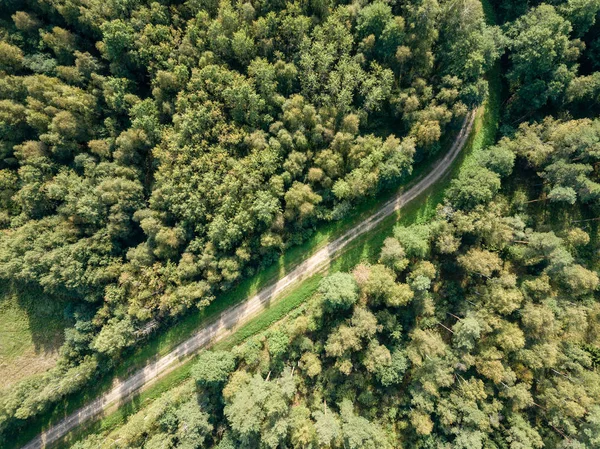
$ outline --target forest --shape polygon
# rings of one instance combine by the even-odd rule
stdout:
[[[500,71],[502,102],[495,144],[480,151],[455,175],[430,221],[395,226],[374,260],[324,277],[310,299],[279,322],[229,350],[202,351],[192,369],[191,379],[164,394],[111,433],[99,432],[80,439],[73,448],[239,448],[592,449],[600,446],[600,312],[599,289],[600,131],[600,0],[392,0],[360,1],[165,0],[1,0],[0,15],[0,282],[44,293],[40,300],[61,305],[67,325],[55,366],[5,388],[0,400],[0,447],[60,403],[107,376],[152,334],[163,332],[194,310],[203,309],[308,239],[324,224],[344,221],[355,208],[409,182],[413,170],[439,158],[469,112],[480,108],[489,97],[491,71]]]
[[[43,376],[15,386],[0,408],[0,429],[17,428],[119,361],[124,351],[135,345],[148,328],[167,326],[192,307],[205,307],[220,293],[270,262],[289,247],[304,240],[319,222],[342,219],[354,204],[390,186],[397,186],[411,171],[414,159],[425,159],[439,151],[442,134],[458,124],[469,110],[482,102],[486,89],[482,76],[498,54],[499,31],[486,27],[479,4],[460,35],[455,32],[462,10],[430,2],[399,5],[396,11],[384,1],[361,5],[187,2],[175,5],[168,2],[8,2],[2,10],[0,105],[2,124],[0,277],[11,283],[40,286],[49,299],[67,301],[70,322],[57,368]]]

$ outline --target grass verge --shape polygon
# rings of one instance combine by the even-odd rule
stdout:
[[[11,283],[3,283],[0,287],[0,391],[5,389],[25,378],[42,373],[54,366],[58,357],[58,351],[64,340],[64,329],[66,324],[63,311],[65,304],[60,298],[50,297],[37,288],[29,287],[16,289]]]

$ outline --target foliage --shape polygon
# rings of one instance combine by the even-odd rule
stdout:
[[[413,160],[429,157],[440,148],[443,134],[461,122],[468,110],[480,104],[485,93],[482,76],[499,55],[499,31],[486,26],[479,2],[412,1],[394,5],[381,1],[360,5],[316,2],[116,2],[50,0],[6,3],[0,18],[0,279],[41,287],[47,294],[69,298],[70,306],[84,305],[96,315],[79,319],[63,351],[63,366],[75,367],[90,356],[109,369],[147,333],[174,320],[193,307],[205,308],[217,295],[269,263],[283,251],[307,238],[319,222],[342,219],[352,206],[384,189],[398,186],[412,170]],[[8,414],[0,431],[16,433],[25,420]],[[406,290],[394,301],[404,303],[410,296]],[[23,387],[36,402],[37,388]]]
[[[486,96],[484,74],[506,50],[507,97],[503,131],[508,135],[452,180],[445,203],[431,223],[395,229],[382,248],[379,262],[326,277],[302,315],[292,317],[230,352],[204,352],[194,372],[194,391],[157,405],[151,420],[133,420],[117,443],[126,447],[468,447],[595,447],[598,426],[597,321],[597,229],[599,121],[587,117],[598,111],[600,55],[599,0],[494,1],[505,23],[502,30],[485,24],[481,2],[473,0],[420,0],[345,4],[336,2],[113,2],[48,0],[6,4],[0,24],[0,278],[22,285],[35,285],[51,296],[65,298],[74,310],[75,325],[66,331],[61,360],[53,370],[15,386],[0,402],[0,434],[8,438],[57,401],[91,383],[153,328],[168,325],[193,307],[205,308],[221,293],[262,268],[283,251],[307,238],[318,223],[340,219],[356,204],[404,181],[414,163],[439,151],[443,136]]]
[[[235,367],[222,377],[226,382],[216,389],[197,384],[197,392],[208,404],[224,403],[224,414],[218,414],[213,425],[227,429],[223,437],[212,434],[212,447],[327,447],[336,448],[359,447],[465,447],[593,448],[597,442],[597,410],[600,405],[599,374],[594,365],[594,350],[598,345],[600,311],[596,297],[600,282],[593,265],[598,259],[581,256],[597,249],[597,227],[576,228],[571,225],[572,217],[591,209],[579,195],[574,204],[546,201],[550,214],[539,211],[540,201],[519,202],[519,193],[505,188],[473,205],[463,205],[458,190],[450,188],[435,218],[428,224],[397,228],[394,236],[385,241],[380,259],[388,264],[360,264],[350,273],[334,273],[323,279],[313,299],[269,330],[235,348]],[[547,121],[535,126],[523,126],[514,138],[506,138],[483,152],[470,169],[483,170],[485,166],[496,167],[508,181],[523,185],[532,178],[545,183],[547,170],[560,160],[565,164],[580,163],[594,159],[597,120]],[[494,151],[521,167],[521,173],[512,174],[504,164],[488,165]],[[395,301],[399,287],[412,293],[409,301]],[[529,191],[533,195],[553,187],[532,182]],[[543,158],[524,143],[526,138],[544,148]],[[273,343],[284,340],[285,351],[272,352]],[[452,252],[435,242],[455,240]],[[204,370],[209,352],[204,354],[195,369]],[[228,354],[215,352],[215,360]]]

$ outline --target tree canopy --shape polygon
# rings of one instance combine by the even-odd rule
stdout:
[[[206,308],[228,290],[274,263],[284,252],[308,239],[322,223],[345,220],[354,207],[406,182],[416,165],[426,166],[444,150],[467,116],[485,102],[501,104],[500,118],[488,111],[476,124],[477,135],[496,143],[480,150],[479,137],[436,211],[412,224],[405,222],[380,239],[383,248],[352,269],[324,277],[313,297],[288,317],[230,351],[201,352],[187,383],[153,403],[107,439],[92,437],[78,447],[177,448],[319,448],[594,448],[600,444],[598,261],[598,216],[600,196],[600,0],[414,0],[336,1],[188,0],[182,1],[8,0],[0,8],[0,281],[43,290],[42,302],[65,298],[65,318],[70,322],[56,367],[15,385],[0,398],[0,443],[12,439],[59,401],[85,388],[116,368],[150,333],[166,329],[191,311]],[[501,27],[486,23],[497,14]],[[490,121],[500,120],[499,136]],[[500,75],[497,87],[487,80]]]

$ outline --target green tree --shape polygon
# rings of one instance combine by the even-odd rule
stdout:
[[[0,69],[5,70],[9,72],[18,71],[21,67],[23,63],[24,58],[22,50],[18,47],[9,43],[4,41],[0,41]]]
[[[229,376],[234,370],[236,366],[235,356],[227,351],[203,351],[199,356],[192,371],[192,375],[198,384],[215,388],[222,386],[227,381]]]
[[[345,447],[350,449],[369,448],[383,448],[390,447],[384,432],[380,427],[364,418],[354,413],[352,403],[345,399],[340,405],[340,415],[342,423],[342,435]]]
[[[564,94],[569,83],[575,76],[576,64],[581,48],[580,41],[570,39],[572,28],[571,24],[559,14],[553,6],[542,4],[516,20],[508,29],[507,34],[510,39],[509,44],[511,67],[507,74],[514,97],[510,108],[513,117],[517,118],[522,115],[529,116],[545,106],[550,101],[557,102]]]
[[[91,347],[102,353],[113,356],[120,354],[122,350],[131,344],[134,338],[134,330],[133,325],[129,317],[122,318],[124,319],[113,318],[103,327],[92,343]]]
[[[353,276],[345,273],[335,273],[321,280],[319,287],[319,292],[322,296],[325,307],[330,312],[338,312],[350,309],[355,304],[358,299],[358,286]]]
[[[336,447],[341,437],[342,433],[340,418],[333,412],[325,406],[323,410],[324,411],[318,410],[313,413],[315,420],[315,427],[317,434],[318,442],[321,447]]]
[[[458,178],[453,180],[446,194],[446,196],[455,207],[463,209],[470,209],[479,204],[483,204],[490,201],[500,188],[500,178],[496,173],[484,168],[471,168],[463,171],[459,174]]]
[[[212,425],[209,421],[209,415],[205,412],[203,412],[195,399],[191,399],[180,406],[175,413],[178,423],[178,427],[176,432],[176,436],[178,441],[177,448],[190,449],[202,447],[213,429]]]
[[[379,262],[393,269],[397,272],[402,272],[407,267],[409,263],[404,249],[398,241],[397,239],[389,237],[384,242],[381,252]]]

